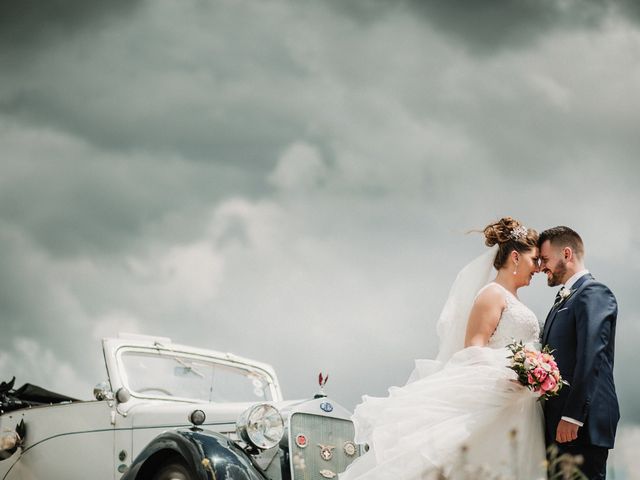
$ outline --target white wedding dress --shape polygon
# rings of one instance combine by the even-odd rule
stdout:
[[[522,480],[546,479],[544,467],[545,453],[542,408],[537,395],[515,382],[516,374],[507,368],[509,351],[504,347],[514,340],[537,343],[540,329],[536,315],[507,290],[494,283],[504,294],[506,306],[487,347],[462,348],[463,332],[471,305],[479,293],[477,283],[486,283],[487,264],[494,258],[490,255],[467,266],[471,275],[463,269],[455,283],[438,325],[441,341],[440,352],[436,360],[418,360],[414,371],[406,386],[389,388],[389,396],[382,398],[364,396],[361,404],[356,407],[353,417],[356,428],[356,442],[369,445],[369,450],[340,475],[340,480],[391,480],[437,479],[441,473],[451,478],[504,478]],[[476,472],[476,476],[464,477],[463,470]]]

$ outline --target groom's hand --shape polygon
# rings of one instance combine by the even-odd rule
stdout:
[[[579,426],[573,423],[561,419],[557,427],[556,440],[559,443],[564,443],[572,441],[577,438]]]

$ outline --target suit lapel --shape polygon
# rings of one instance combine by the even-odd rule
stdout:
[[[562,300],[553,306],[549,312],[545,321],[541,343],[544,345],[547,343],[549,332],[555,319],[556,315],[564,303],[578,291],[583,285],[587,280],[593,279],[593,276],[589,273],[579,278],[574,284],[571,289],[572,293],[567,299]]]
[[[548,314],[544,324],[543,331],[542,339],[541,343],[546,346],[547,342],[547,339],[551,324],[555,317],[561,303],[561,302],[552,307]]]

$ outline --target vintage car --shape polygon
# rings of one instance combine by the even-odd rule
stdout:
[[[0,394],[2,400],[0,420],[0,480],[115,480],[265,480],[306,480],[334,478],[361,454],[360,447],[354,444],[354,429],[347,410],[320,393],[307,400],[284,401],[275,372],[271,366],[229,354],[175,344],[168,338],[122,335],[118,338],[103,339],[103,348],[108,380],[95,388],[93,401],[78,401],[28,384],[15,390],[12,382],[2,383]]]

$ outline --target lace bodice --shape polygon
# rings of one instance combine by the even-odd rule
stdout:
[[[492,281],[489,285],[496,285],[504,292],[505,296],[506,306],[503,311],[497,327],[488,342],[488,346],[492,348],[501,348],[512,342],[513,340],[526,342],[538,342],[540,331],[540,326],[536,315],[516,297],[510,292],[500,285]]]

